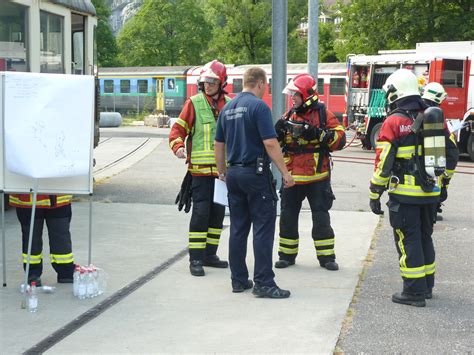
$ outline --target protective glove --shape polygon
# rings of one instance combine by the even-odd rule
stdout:
[[[183,179],[180,190],[176,198],[175,203],[176,204],[178,204],[178,210],[180,211],[184,208],[184,212],[187,213],[190,211],[192,200],[191,192],[192,180],[192,176],[190,172],[188,171]]]
[[[439,200],[440,202],[444,202],[447,199],[448,195],[446,186],[442,186],[441,188]]]
[[[284,139],[286,132],[286,128],[287,124],[286,120],[282,119],[280,119],[276,122],[275,126],[275,130],[277,134],[277,137],[278,141],[282,141]]]
[[[370,203],[369,204],[371,209],[374,214],[379,215],[383,215],[384,213],[384,212],[381,208],[380,198],[376,199],[370,199]]]
[[[302,136],[305,140],[310,141],[316,139],[320,140],[319,139],[319,138],[321,135],[323,130],[315,126],[313,126],[306,124],[304,127],[304,132],[303,130]]]

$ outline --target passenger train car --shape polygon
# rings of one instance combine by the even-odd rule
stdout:
[[[150,112],[154,111],[163,112],[175,118],[179,113],[185,100],[198,92],[197,83],[202,66],[193,67],[157,67],[101,68],[99,74],[101,89],[101,110],[106,111],[118,111],[124,113]],[[318,93],[321,99],[336,116],[341,117],[345,108],[345,89],[346,65],[342,63],[320,63],[318,67]],[[243,74],[245,70],[254,65],[227,65],[228,83],[226,90],[231,98],[243,90]],[[270,107],[272,102],[271,83],[272,76],[271,69],[271,64],[258,65],[265,70],[270,81],[263,99]],[[307,64],[287,64],[287,75],[288,81],[298,74],[306,72]],[[288,99],[287,106],[291,105]]]

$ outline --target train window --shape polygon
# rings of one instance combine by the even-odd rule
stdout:
[[[464,60],[453,60],[445,59],[444,62],[444,68],[443,68],[441,84],[446,87],[457,88],[464,88],[463,78]]]
[[[243,88],[243,84],[242,79],[234,79],[233,82],[233,93],[238,93],[242,92]]]
[[[345,78],[331,78],[330,81],[330,90],[329,94],[332,95],[344,95],[345,93]]]
[[[120,93],[130,93],[130,80],[120,80]]]
[[[40,13],[40,72],[45,73],[64,73],[64,69],[63,46],[64,40],[63,17],[42,11]]]
[[[112,80],[104,80],[104,93],[114,93],[114,81]]]
[[[318,89],[318,95],[323,95],[324,93],[324,79],[320,78],[318,78],[317,91]]]
[[[146,80],[138,80],[138,93],[148,93],[148,81]]]
[[[71,64],[72,68],[71,69],[72,74],[84,74],[85,72],[84,64],[85,46],[84,32],[85,24],[85,17],[77,14],[72,14],[71,18],[72,32],[72,51],[73,61]]]
[[[19,71],[24,72],[29,70],[27,58],[28,58],[28,49],[26,31],[27,8],[23,6],[2,1],[0,4],[0,71]]]

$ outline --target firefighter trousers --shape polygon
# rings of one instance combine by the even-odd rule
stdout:
[[[71,204],[57,208],[47,209],[37,208],[35,212],[35,218],[32,239],[32,246],[30,260],[29,278],[33,279],[41,276],[43,269],[43,243],[42,234],[45,221],[48,230],[50,253],[51,263],[59,278],[72,278],[74,270],[74,261],[72,251],[72,245],[70,229],[70,223],[72,215],[71,208]],[[26,269],[31,213],[31,208],[16,208],[17,217],[21,225],[22,235],[22,247],[23,263],[24,269]]]
[[[312,216],[312,238],[314,242],[317,258],[322,266],[331,261],[335,261],[334,245],[335,241],[335,235],[331,225],[329,211],[335,198],[331,188],[330,178],[322,181],[305,184],[296,185],[290,188],[282,189],[282,195],[280,221],[279,259],[294,262],[298,253],[299,240],[298,223],[299,215],[303,201],[306,197],[310,205]]]
[[[393,229],[395,243],[399,257],[399,263],[400,271],[403,281],[403,292],[410,294],[423,294],[434,286],[435,262],[435,252],[432,239],[433,227],[437,204],[428,204],[418,205],[398,203],[391,198],[387,204],[389,208],[390,223]]]
[[[192,212],[189,230],[189,250],[190,260],[198,260],[202,261],[208,256],[216,255],[223,226],[223,221],[225,213],[225,207],[214,203],[213,201],[215,177],[211,176],[193,176],[192,183]]]
[[[231,271],[231,279],[246,286],[249,275],[246,263],[247,246],[249,232],[252,226],[253,234],[254,272],[253,282],[260,286],[275,286],[272,258],[276,217],[276,202],[277,196],[271,181],[271,173],[268,169],[261,175],[256,175],[256,167],[230,167],[227,172],[226,183],[227,183],[230,214],[229,262]]]

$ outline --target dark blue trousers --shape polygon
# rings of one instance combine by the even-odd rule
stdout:
[[[271,183],[271,174],[268,170],[262,175],[256,175],[256,167],[229,167],[227,174],[226,181],[228,192],[230,215],[229,261],[232,279],[245,285],[249,277],[246,261],[248,235],[251,227],[253,228],[253,246],[255,262],[253,279],[256,285],[267,286],[275,286],[274,275],[272,268],[272,257],[276,216],[276,202],[274,188]]]

